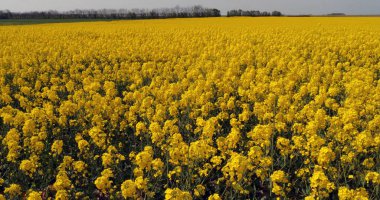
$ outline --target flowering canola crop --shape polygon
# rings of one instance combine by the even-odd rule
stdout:
[[[264,197],[286,199],[380,199],[380,18],[284,18],[225,18],[146,20],[33,25],[0,27],[0,199],[148,199],[259,199]]]

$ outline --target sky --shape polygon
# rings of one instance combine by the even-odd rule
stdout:
[[[325,14],[339,12],[355,15],[368,14],[380,14],[380,0],[0,0],[0,10],[10,9],[9,10],[18,12],[23,11],[37,11],[52,10],[65,11],[77,9],[95,9],[110,8],[114,9],[123,8],[131,9],[136,8],[146,8],[150,9],[155,8],[160,8],[180,6],[187,7],[185,6],[201,5],[205,7],[220,9],[224,15],[228,10],[235,9],[269,11],[278,10],[285,14]]]

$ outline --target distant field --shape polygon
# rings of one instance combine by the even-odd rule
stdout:
[[[23,25],[36,24],[55,23],[63,23],[78,22],[82,22],[101,21],[112,21],[109,19],[0,19],[0,25]]]
[[[64,23],[83,22],[95,22],[106,21],[127,20],[132,20],[130,19],[0,19],[0,26],[3,25],[24,25],[37,24],[58,23]],[[364,17],[362,18],[369,17],[379,17],[380,19],[380,15],[369,15],[371,16],[363,15],[352,16],[346,15],[333,16],[325,15],[291,15],[287,16],[283,16],[286,17],[297,17],[295,18],[312,17],[316,18],[323,17],[333,18],[342,17],[348,17],[346,18],[355,17]],[[266,17],[253,17],[256,18],[268,18]],[[143,20],[145,19],[137,19],[139,20]],[[150,20],[151,19],[147,19],[145,20]]]

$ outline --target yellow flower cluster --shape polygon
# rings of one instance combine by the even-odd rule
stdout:
[[[188,200],[192,200],[192,197],[189,192],[185,191],[182,191],[178,188],[170,189],[169,187],[167,190],[166,188],[165,195],[165,200],[174,200],[179,199]]]
[[[16,184],[10,184],[10,186],[5,188],[4,191],[4,193],[9,195],[9,197],[14,198],[18,195],[22,194],[21,193],[21,189],[20,185]]]
[[[278,171],[274,171],[270,177],[271,180],[273,185],[272,186],[272,192],[277,195],[280,196],[285,196],[286,189],[281,185],[288,183],[289,182],[284,171],[280,170],[276,170]]]
[[[330,148],[326,147],[322,147],[319,152],[318,155],[318,159],[317,157],[318,164],[320,164],[322,166],[328,166],[330,162],[334,160],[335,158],[335,154]]]
[[[338,196],[340,200],[349,200],[353,199],[358,200],[368,200],[369,198],[367,191],[366,192],[365,188],[358,188],[354,190],[346,187],[340,187],[338,192]]]
[[[31,191],[28,196],[27,200],[42,200],[42,196],[41,192]]]
[[[222,18],[216,18],[93,22],[14,26],[0,26],[0,171],[0,199],[211,199],[380,199],[380,21],[378,17],[310,18]]]
[[[16,129],[12,128],[14,129],[9,130],[5,137],[2,141],[4,145],[7,145],[8,151],[7,157],[7,161],[14,162],[15,162],[19,155],[19,152],[21,148],[19,145],[20,138],[20,134],[18,133]]]
[[[58,140],[54,141],[51,147],[51,151],[52,151],[54,155],[58,155],[62,153],[63,141],[61,140]]]
[[[368,172],[365,177],[365,180],[368,182],[372,182],[374,184],[380,185],[380,174],[377,172]]]
[[[29,159],[25,160],[22,160],[19,169],[20,167],[20,171],[21,170],[27,174],[28,174],[31,178],[36,171],[38,166],[37,162],[38,158],[38,157],[34,155],[33,157],[32,155],[30,161]]]
[[[310,179],[311,194],[310,196],[317,198],[324,198],[329,197],[329,195],[335,188],[335,187],[334,183],[330,182],[330,181],[326,175],[323,170],[320,166],[316,166],[314,170],[313,174]]]
[[[208,198],[208,200],[221,200],[221,196],[220,198],[219,194],[212,194],[214,195],[210,195]]]
[[[94,183],[95,183],[95,185],[102,193],[107,194],[108,192],[112,192],[111,188],[113,181],[112,181],[109,179],[114,177],[113,173],[111,169],[107,168],[108,169],[104,169],[101,173],[101,176],[96,179]]]

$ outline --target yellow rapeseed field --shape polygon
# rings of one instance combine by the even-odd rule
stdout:
[[[307,18],[223,18],[148,20],[75,23],[11,26],[0,26],[0,199],[60,199],[207,199],[211,200],[226,199],[380,199],[380,17]]]

